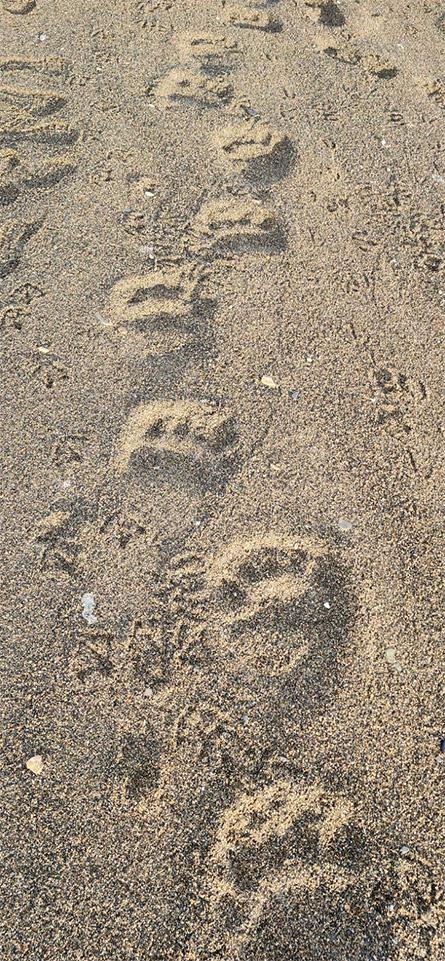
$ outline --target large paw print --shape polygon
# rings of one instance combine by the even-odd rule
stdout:
[[[235,421],[209,404],[185,401],[142,404],[132,411],[118,441],[115,465],[118,475],[135,469],[148,479],[154,479],[160,484],[180,484],[193,490],[221,490],[235,466],[233,457],[237,437]]]
[[[220,77],[207,77],[182,68],[174,68],[158,84],[156,91],[158,97],[170,103],[182,103],[187,102],[208,108],[217,107],[229,102],[233,96],[233,87],[231,83]]]
[[[366,884],[355,881],[334,867],[324,870],[317,869],[306,873],[295,870],[272,886],[265,886],[244,929],[235,940],[232,957],[238,961],[295,961],[319,961],[326,959],[333,961],[395,961],[394,947],[388,918],[382,912],[380,904],[374,902]]]
[[[245,671],[253,676],[264,675],[275,677],[288,674],[299,665],[304,665],[304,682],[309,693],[311,688],[326,688],[327,677],[334,678],[337,654],[344,643],[352,612],[350,599],[341,570],[324,546],[311,540],[272,535],[259,535],[248,541],[235,541],[223,552],[211,560],[208,568],[207,583],[211,598],[209,642],[216,655],[223,658],[228,670]]]
[[[293,151],[292,145],[287,136],[280,131],[270,128],[267,124],[245,121],[235,125],[229,126],[217,131],[214,139],[220,158],[235,172],[241,173],[253,180],[259,179],[269,181],[282,178],[289,170],[292,161]]]
[[[194,219],[191,251],[199,255],[224,256],[231,254],[242,254],[264,252],[277,253],[285,248],[286,243],[284,231],[274,212],[253,199],[229,196],[223,199],[204,203]]]
[[[339,838],[348,827],[353,815],[353,806],[348,799],[335,796],[324,790],[317,784],[303,788],[285,779],[280,779],[258,790],[241,794],[222,816],[211,856],[215,874],[215,884],[218,889],[222,881],[236,893],[252,891],[261,880],[295,861],[316,862],[331,855]]]
[[[394,868],[382,863],[377,875],[375,866],[361,871],[359,876],[346,872],[335,863],[320,865],[307,871],[292,867],[277,881],[262,885],[248,919],[236,937],[232,939],[231,956],[238,961],[260,961],[266,957],[275,961],[319,961],[322,957],[333,961],[406,961],[424,961],[442,958],[444,943],[441,932],[444,912],[443,898],[440,893],[441,885],[430,866],[415,859]]]
[[[209,910],[193,944],[193,950],[212,952],[218,947],[224,950],[222,956],[245,961],[274,958],[280,961],[318,961],[322,958],[344,961],[346,943],[350,951],[347,957],[359,961],[374,957],[384,959],[377,951],[388,944],[388,932],[381,894],[374,896],[376,918],[367,918],[365,905],[368,889],[372,898],[372,884],[358,882],[351,868],[350,843],[357,835],[353,805],[348,799],[325,790],[320,784],[304,785],[282,778],[254,791],[239,794],[221,816],[207,863],[206,902]],[[362,870],[362,848],[359,863]],[[332,943],[334,952],[327,950]]]
[[[187,63],[191,60],[196,61],[201,68],[209,73],[218,70],[227,70],[230,66],[230,61],[240,53],[238,43],[228,38],[223,34],[215,34],[205,31],[200,32],[194,31],[181,34],[174,40],[182,60]]]

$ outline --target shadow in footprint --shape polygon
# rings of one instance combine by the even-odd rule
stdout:
[[[336,3],[332,0],[328,0],[322,4],[320,8],[319,22],[324,26],[332,28],[344,26],[346,19],[344,15]]]
[[[378,903],[369,903],[360,885],[350,885],[344,890],[336,892],[326,885],[321,885],[314,891],[284,883],[282,889],[270,894],[269,898],[265,899],[258,916],[237,954],[237,961],[296,961],[346,961],[387,961],[394,957],[390,928]]]
[[[220,457],[213,462],[199,456],[193,451],[180,450],[176,451],[158,449],[146,447],[134,456],[133,467],[143,473],[150,472],[158,484],[179,485],[199,494],[206,492],[220,493],[225,489],[236,466],[233,457]]]
[[[150,731],[144,735],[140,734],[127,733],[121,738],[120,746],[118,768],[120,776],[124,779],[126,795],[129,799],[139,801],[146,797],[158,785],[160,770],[160,750],[154,732]]]
[[[341,661],[349,643],[350,632],[356,616],[357,602],[348,583],[347,573],[338,562],[328,556],[321,562],[314,588],[309,591],[301,608],[297,610],[289,609],[286,613],[287,623],[298,628],[309,640],[309,648],[297,669],[286,677],[285,689],[287,696],[298,710],[324,710],[340,687],[342,670]]]

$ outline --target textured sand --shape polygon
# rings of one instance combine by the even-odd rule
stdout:
[[[2,352],[3,753],[2,758],[2,942],[5,961],[443,961],[445,712],[443,489],[445,246],[445,3],[441,0],[284,0],[236,3],[208,0],[0,0],[0,333]]]

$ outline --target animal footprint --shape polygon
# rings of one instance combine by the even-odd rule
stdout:
[[[141,802],[156,788],[159,782],[160,770],[160,749],[154,731],[150,728],[143,733],[135,733],[130,731],[122,735],[120,741],[117,760],[117,767],[120,777],[124,796],[127,800]]]
[[[159,483],[182,484],[197,490],[222,490],[235,467],[235,444],[237,436],[233,419],[208,404],[196,402],[179,401],[142,404],[133,411],[119,439],[115,459],[115,469],[119,475],[134,469]]]
[[[249,198],[231,197],[225,200],[210,201],[204,204],[195,219],[193,227],[194,237],[192,248],[195,252],[203,254],[207,252],[222,256],[227,253],[245,253],[265,250],[271,252],[282,250],[285,245],[284,234],[275,214],[259,202]]]
[[[305,0],[306,6],[314,11],[317,20],[320,25],[328,27],[340,27],[345,24],[346,19],[339,6],[334,0]]]
[[[36,4],[36,0],[2,0],[2,6],[4,10],[10,13],[22,15],[27,13],[34,9]]]
[[[195,102],[206,107],[216,107],[229,102],[233,96],[233,86],[224,79],[217,77],[206,77],[201,74],[181,69],[173,69],[157,85],[157,95],[170,101],[178,101]]]
[[[166,684],[170,676],[170,653],[165,638],[165,632],[159,618],[153,618],[154,623],[149,626],[145,626],[138,620],[132,626],[127,644],[131,667],[137,679],[142,679],[143,683],[148,686],[151,692],[155,692]]]
[[[0,89],[0,102],[3,110],[10,108],[16,111],[23,111],[37,117],[46,116],[51,114],[66,106],[66,102],[65,98],[55,91],[41,91],[36,89],[26,88],[14,88],[3,85]]]
[[[199,556],[187,553],[170,559],[168,566],[162,570],[159,589],[152,592],[149,618],[135,620],[130,630],[126,645],[129,656],[129,666],[135,678],[148,685],[152,694],[170,681],[174,669],[185,662],[196,664],[196,646],[202,635],[202,562]]]
[[[225,66],[227,61],[238,55],[240,51],[237,43],[228,39],[225,35],[208,33],[204,31],[200,33],[190,32],[180,35],[176,42],[181,58],[187,61],[191,59],[197,61],[203,69],[212,72]]]
[[[319,961],[329,944],[329,961],[344,961],[346,944],[348,960],[359,961],[374,959],[405,961],[439,958],[443,952],[442,926],[444,910],[441,881],[429,866],[414,859],[394,866],[382,863],[378,874],[375,866],[361,868],[359,876],[331,862],[312,866],[308,870],[290,867],[282,877],[269,884],[261,884],[249,917],[237,937],[233,938],[231,956],[238,961],[262,961],[265,957],[285,961],[298,957],[307,961]]]
[[[36,542],[38,549],[40,564],[43,570],[64,572],[70,575],[74,573],[77,560],[81,549],[77,539],[78,523],[76,517],[67,511],[54,511],[41,520],[36,536]]]
[[[434,959],[443,957],[443,928],[445,917],[445,903],[443,894],[442,871],[412,852],[400,860],[383,887],[386,903],[391,906],[391,917],[397,943],[401,945],[400,957],[397,961],[413,961],[413,959]]]
[[[22,330],[28,317],[28,311],[24,308],[10,305],[4,310],[0,318],[0,329],[10,330],[14,332]]]
[[[131,515],[123,515],[119,520],[117,526],[117,534],[120,547],[124,549],[132,542],[142,536],[146,533],[146,529],[142,523],[138,519],[138,518]]]
[[[372,77],[376,77],[383,80],[389,80],[394,78],[398,72],[398,68],[390,61],[385,59],[374,53],[369,53],[365,54],[360,51],[347,42],[341,42],[338,46],[334,46],[323,37],[316,41],[316,46],[320,51],[342,63],[353,66],[360,66],[366,74]]]
[[[392,367],[385,367],[373,372],[373,381],[377,388],[376,419],[377,423],[384,426],[390,432],[400,432],[404,434],[409,434],[413,428],[415,419],[416,409],[426,398],[426,391],[424,386],[421,382],[417,383],[413,382],[404,374]]]
[[[34,73],[42,73],[54,75],[60,75],[68,73],[68,63],[61,58],[49,57],[39,59],[31,57],[21,56],[11,56],[7,57],[0,57],[0,73],[4,72],[8,73],[18,71],[28,71]]]
[[[391,62],[381,57],[377,54],[370,53],[360,57],[360,61],[361,65],[368,74],[385,80],[392,79],[397,75],[398,71],[397,67]]]
[[[110,633],[99,628],[90,627],[79,633],[76,643],[70,655],[70,668],[75,677],[84,685],[88,684],[96,686],[98,681],[109,678],[115,669],[113,658],[114,637]]]
[[[445,108],[445,81],[441,78],[434,78],[436,79],[425,81],[422,84],[428,97],[434,101],[440,108]]]
[[[290,538],[268,535],[242,541],[235,541],[225,551],[210,562],[207,580],[209,591],[216,604],[224,631],[217,638],[224,644],[227,630],[231,636],[230,655],[238,654],[243,665],[275,675],[289,672],[307,654],[309,638],[294,637],[293,632],[308,616],[304,602],[313,587],[314,578],[324,556],[322,548],[305,541],[298,543]],[[320,615],[324,609],[322,600]]]
[[[224,128],[215,134],[215,143],[225,161],[234,169],[254,179],[279,179],[287,173],[290,163],[292,151],[290,142],[286,135],[272,129],[263,123],[247,122]]]
[[[241,4],[236,4],[225,7],[224,18],[228,24],[237,26],[241,28],[272,32],[280,32],[282,25],[269,11],[251,9]]]
[[[266,957],[274,961],[292,961],[297,958],[306,961],[317,961],[328,956],[330,961],[367,961],[394,958],[391,924],[387,908],[373,888],[372,881],[367,878],[356,878],[333,865],[323,869],[316,867],[302,871],[298,868],[281,877],[273,886],[262,885],[250,916],[237,937],[232,941],[234,961],[262,961]],[[325,954],[329,945],[329,956]]]
[[[147,274],[127,278],[117,283],[112,291],[109,304],[109,312],[114,324],[121,324],[132,328],[145,334],[149,340],[149,353],[162,355],[192,342],[197,328],[202,305],[198,298],[199,277],[180,268],[172,268],[161,271],[157,270]]]
[[[47,188],[53,186],[66,177],[74,172],[76,168],[74,164],[66,157],[58,157],[56,158],[50,158],[42,163],[31,171],[24,179],[24,185],[28,187],[38,187]]]
[[[13,271],[18,267],[24,247],[28,241],[41,226],[42,221],[30,222],[22,224],[14,220],[10,220],[0,227],[0,278],[3,278]]]
[[[55,91],[42,91],[34,89],[20,89],[2,85],[0,89],[0,142],[14,145],[19,141],[26,141],[51,144],[72,144],[77,138],[79,133],[63,120],[53,119],[52,115],[66,106],[66,99]]]
[[[323,555],[323,549],[307,541],[298,542],[290,538],[265,535],[248,540],[236,541],[215,560],[211,562],[208,577],[210,587],[220,598],[228,602],[224,623],[232,628],[248,625],[257,618],[269,621],[275,617],[277,600],[280,607],[298,607],[301,598],[307,590],[318,561]]]
[[[270,911],[271,901],[278,891],[292,918],[293,909],[304,916],[306,903],[319,893],[326,898],[333,885],[341,896],[348,898],[353,876],[349,869],[349,859],[340,854],[345,840],[356,833],[353,806],[349,800],[326,791],[318,784],[307,787],[286,779],[280,779],[255,790],[238,795],[220,818],[213,845],[209,852],[206,897],[208,913],[192,946],[211,953],[214,946],[224,944],[224,956],[239,959],[275,958],[281,961],[291,961],[296,955],[289,938],[289,925],[283,916],[283,923],[275,929]],[[308,961],[319,961],[323,953],[312,948],[310,939],[306,944],[308,950],[297,954]],[[296,940],[302,951],[306,929],[304,924],[299,927]],[[364,955],[354,954],[354,958],[364,961]],[[263,929],[267,929],[267,940],[262,937]],[[315,943],[316,949],[321,948],[319,938]],[[295,940],[295,932],[291,924],[291,933]],[[344,955],[333,955],[337,961]],[[364,935],[358,930],[359,939]]]
[[[36,363],[31,361],[28,368],[31,376],[38,378],[47,389],[52,389],[69,379],[68,371],[64,363],[54,355],[48,354],[43,354],[39,352],[35,359]]]
[[[0,150],[0,205],[6,205],[14,202],[19,195],[21,188],[45,188],[53,186],[67,175],[74,172],[76,166],[67,158],[50,158],[41,162],[35,169],[29,170],[26,165],[22,163],[18,154],[13,149]]]
[[[207,588],[209,593],[208,644],[229,671],[247,675],[253,678],[277,678],[292,675],[293,691],[301,710],[310,703],[313,708],[328,697],[338,680],[338,656],[345,642],[353,611],[352,601],[338,565],[323,546],[307,539],[300,540],[286,536],[264,535],[241,541],[236,540],[208,563]]]
[[[333,796],[317,785],[302,790],[290,781],[278,780],[251,793],[243,794],[223,813],[210,858],[215,878],[227,881],[230,886],[241,892],[248,892],[255,888],[261,879],[293,861],[328,858],[332,844],[350,823],[353,815],[353,807],[350,801]]]

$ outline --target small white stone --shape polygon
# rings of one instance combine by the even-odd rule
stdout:
[[[263,375],[261,378],[261,384],[266,387],[270,389],[278,389],[278,385],[273,378],[269,375]]]
[[[331,606],[330,602],[326,601],[323,604],[324,608],[329,609],[330,609]]]
[[[351,521],[345,518],[340,518],[338,522],[338,526],[341,531],[344,532],[351,530],[353,525]]]
[[[96,318],[101,325],[105,327],[110,327],[112,326],[111,322],[107,321],[100,312],[96,312],[95,315]]]
[[[397,673],[401,673],[402,669],[397,659],[397,653],[395,647],[390,647],[385,650],[385,658],[391,670]]]
[[[82,615],[87,622],[90,627],[97,623],[97,618],[93,612],[96,606],[96,602],[94,596],[90,593],[85,593],[82,597],[82,608],[83,606]]]
[[[32,757],[26,761],[26,768],[31,772],[36,775],[40,775],[42,773],[44,765],[43,757],[41,755],[37,755]]]
[[[47,34],[42,32],[38,34],[38,39],[40,42],[44,42],[47,38]]]

